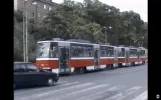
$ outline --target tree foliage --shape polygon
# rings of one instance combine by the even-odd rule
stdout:
[[[147,21],[146,23],[141,19],[139,14],[132,11],[126,11],[122,12],[117,8],[116,7],[105,4],[97,0],[86,0],[82,3],[69,0],[63,0],[65,1],[54,9],[55,10],[50,11],[44,21],[36,26],[32,23],[29,23],[29,30],[28,28],[29,36],[29,51],[29,55],[32,57],[29,59],[34,59],[35,55],[36,41],[49,39],[52,38],[58,38],[69,39],[73,38],[78,39],[83,39],[88,40],[94,43],[105,43],[106,39],[107,39],[108,43],[112,44],[113,45],[125,45],[142,46],[147,47],[148,25]],[[15,24],[14,27],[14,58],[18,60],[23,58],[22,57],[23,52],[22,49],[22,12],[19,11],[14,13]],[[105,33],[106,35],[107,33],[107,38],[106,37]]]

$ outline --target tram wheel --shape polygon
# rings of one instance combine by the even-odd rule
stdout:
[[[120,63],[119,62],[118,67],[122,68],[120,67],[123,67],[122,63]]]
[[[80,68],[79,71],[80,71],[79,74],[84,74],[85,73],[85,69],[84,68]]]
[[[114,68],[113,64],[110,64],[110,69],[114,69]]]

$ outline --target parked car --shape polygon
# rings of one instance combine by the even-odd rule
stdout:
[[[59,77],[59,75],[55,73],[49,71],[45,71],[36,67],[35,65],[29,62],[28,63],[24,62],[14,62],[14,88],[18,86],[27,85],[43,85],[52,86],[58,81]]]

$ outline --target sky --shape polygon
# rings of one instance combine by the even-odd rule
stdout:
[[[135,12],[140,14],[142,21],[143,19],[146,23],[148,19],[147,20],[148,16],[147,9],[148,9],[147,7],[148,3],[147,5],[147,0],[99,0],[99,1],[109,5],[111,6],[115,6],[115,7],[120,9],[120,11],[128,11],[133,10]],[[57,3],[61,3],[65,0],[52,0],[52,1]],[[83,0],[71,0],[74,1],[79,2],[83,2]]]

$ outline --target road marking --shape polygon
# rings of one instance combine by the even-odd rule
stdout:
[[[94,89],[104,87],[109,86],[109,84],[102,84],[104,85],[99,85],[87,88],[79,91],[75,91],[64,95],[57,98],[54,98],[54,99],[55,100],[60,100],[65,97],[67,97],[78,94],[84,92]],[[53,99],[46,99],[44,99],[47,100],[54,100]]]
[[[147,100],[147,94],[148,94],[146,90],[145,92],[144,92],[132,100]]]
[[[122,74],[125,73],[129,73],[141,70],[142,69],[134,69],[136,70],[132,69],[129,69],[125,70],[125,69],[118,72],[117,71],[116,69],[116,71],[112,71],[108,72],[109,71],[105,72],[100,72],[102,73],[109,74],[107,73],[112,74],[117,74],[115,73],[119,74],[117,73]]]
[[[74,86],[61,89],[59,89],[47,92],[38,94],[37,95],[33,95],[26,97],[22,97],[16,99],[25,100],[31,100],[33,98],[42,97],[49,94],[62,91],[70,89],[78,88],[87,86],[95,84],[96,83],[87,83],[83,84]]]
[[[61,81],[55,84],[61,84],[69,82],[67,81]]]
[[[113,91],[121,89],[127,86],[117,85],[119,86],[113,86],[115,87],[109,88],[104,90],[90,95],[79,99],[75,99],[77,100],[94,100],[92,99],[96,98],[102,97],[98,94],[101,94],[107,91]],[[90,99],[88,99],[88,98],[89,98]],[[93,98],[92,98],[92,97],[93,97]]]
[[[109,98],[105,99],[106,100],[120,100],[135,92],[141,88],[140,86],[135,86],[129,89],[125,90],[125,92],[117,94]]]
[[[35,89],[30,89],[26,91],[23,92],[19,91],[14,92],[14,96],[21,95],[33,92],[37,92],[44,89],[54,88],[54,86],[52,87],[46,87]],[[55,85],[57,86],[57,87],[70,85],[73,84],[80,83],[78,82],[66,83],[69,81],[64,82],[66,81],[62,82],[61,83],[60,85],[59,83]],[[63,84],[64,83],[66,84]],[[32,91],[31,92],[31,90],[32,90]]]
[[[80,82],[70,82],[72,83],[60,84],[61,86],[65,86],[75,84],[79,83]],[[59,86],[59,85],[58,84],[58,86]]]

